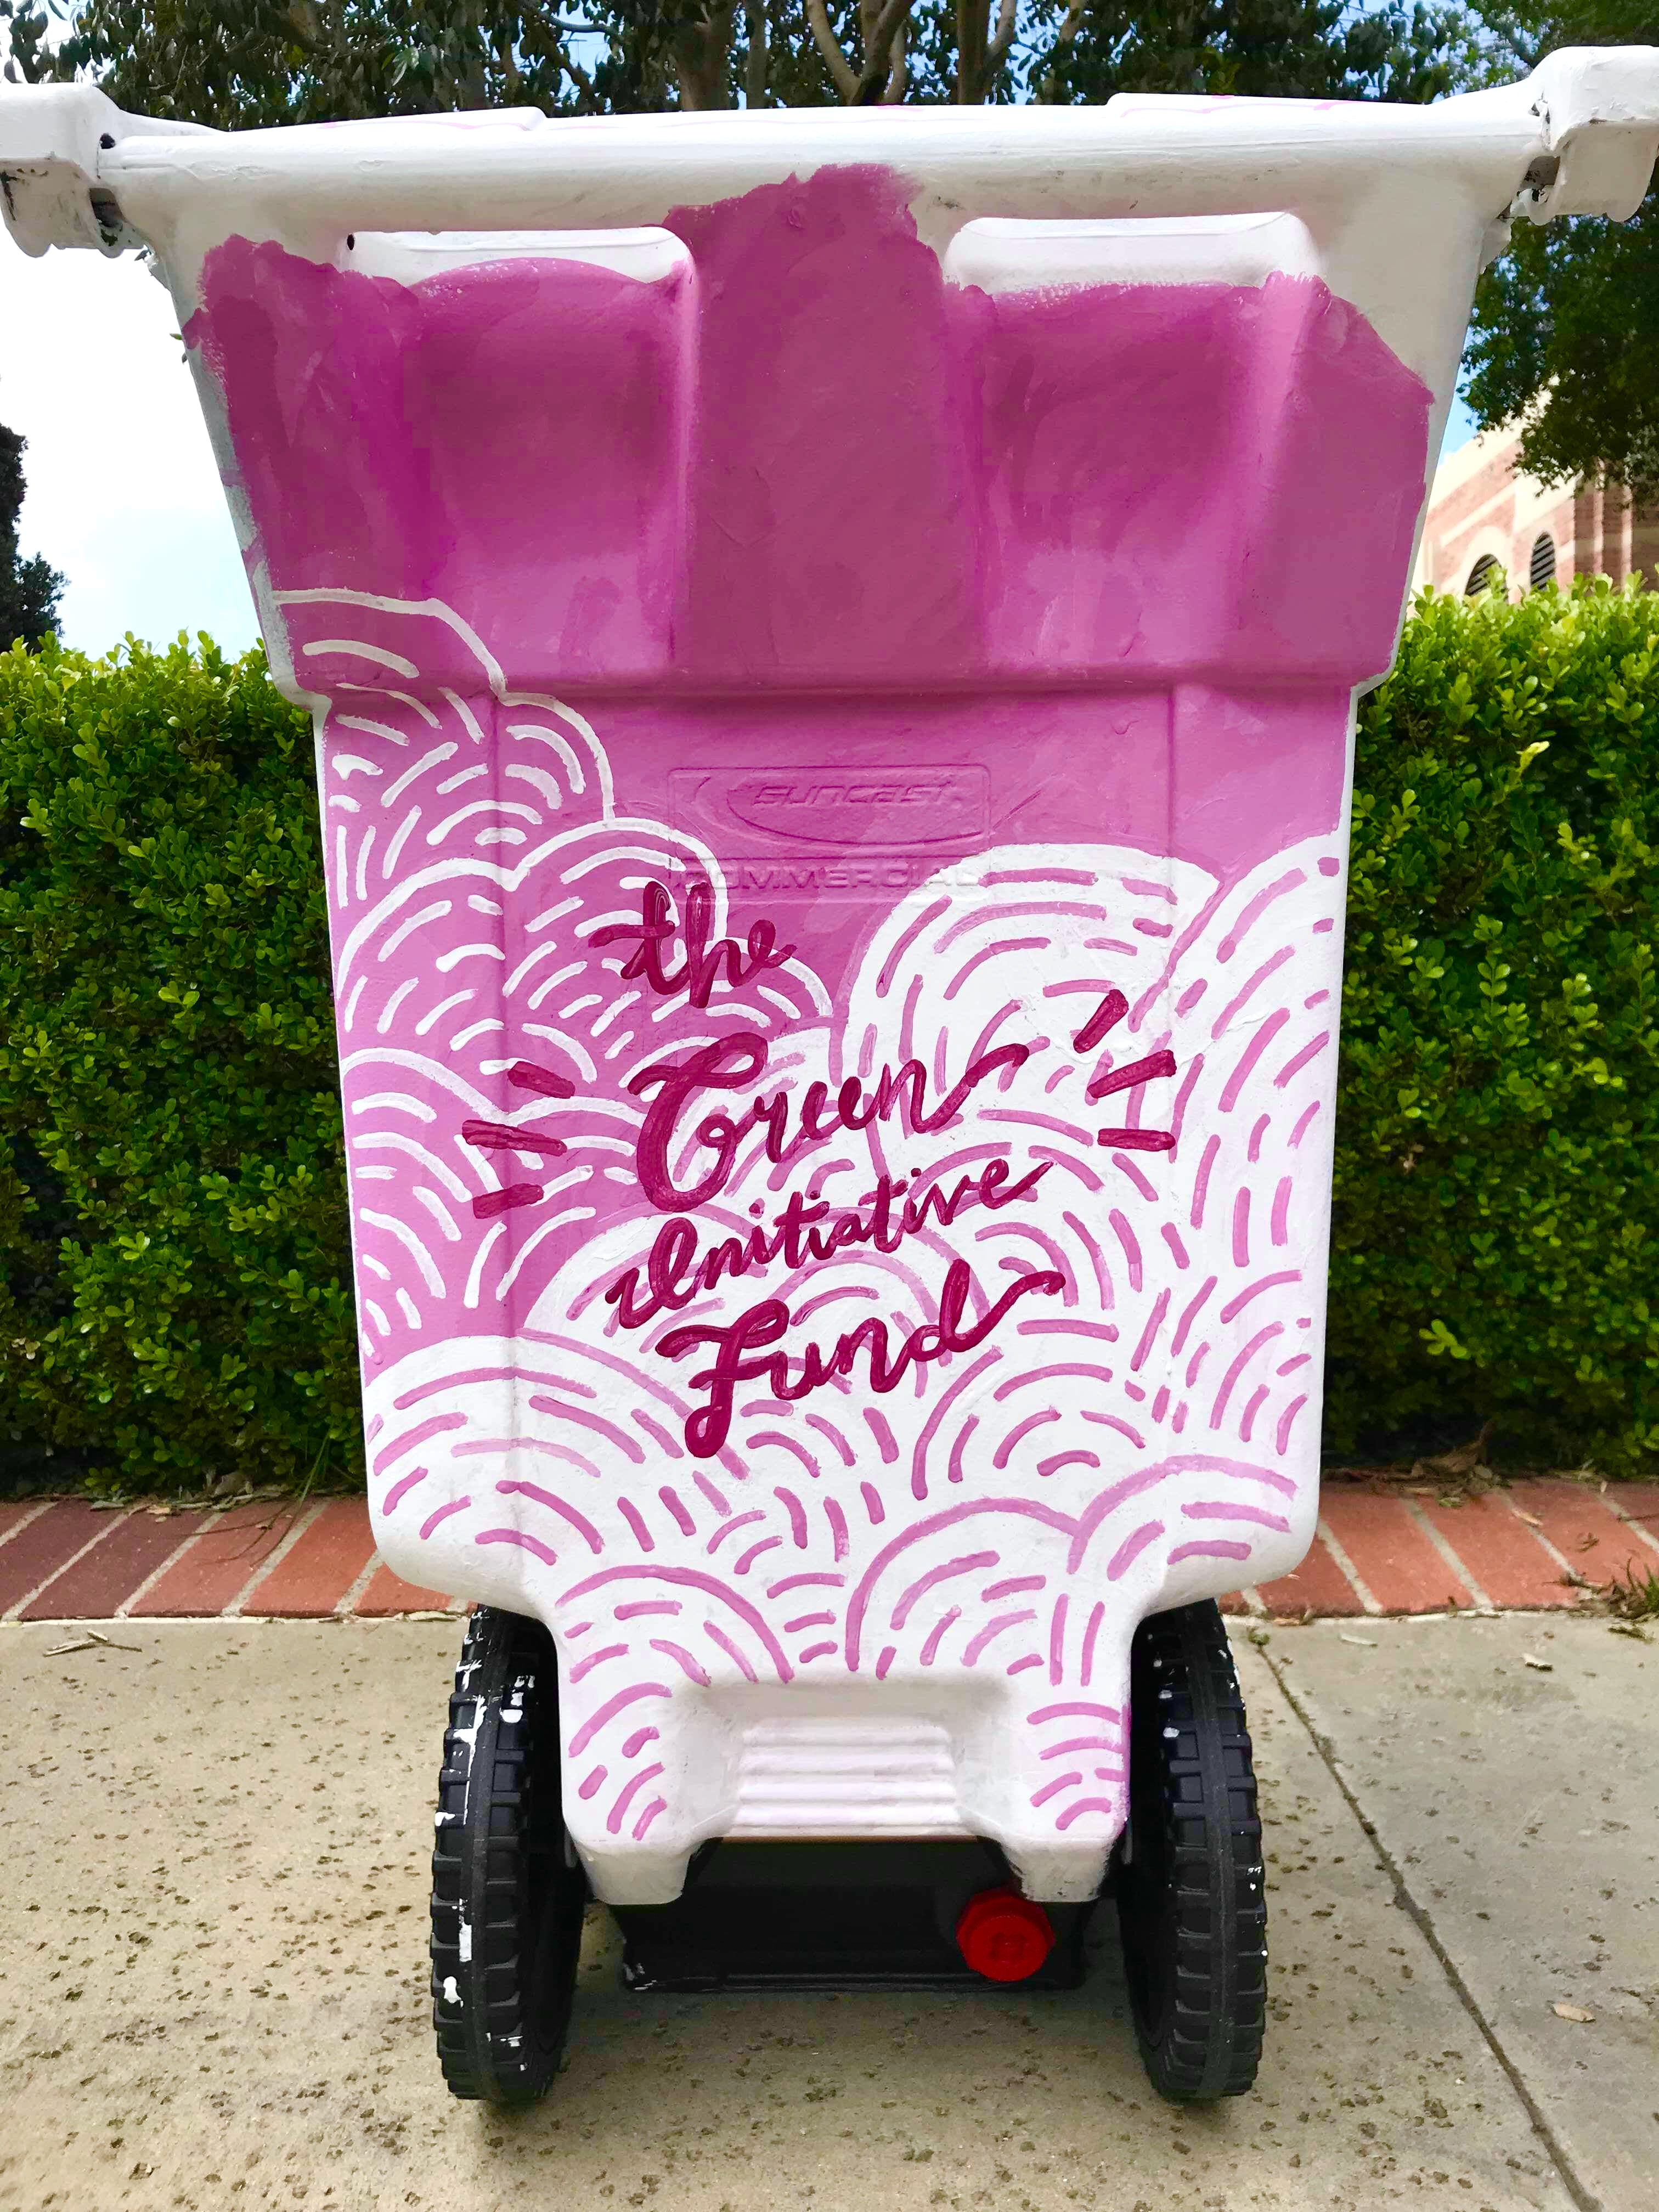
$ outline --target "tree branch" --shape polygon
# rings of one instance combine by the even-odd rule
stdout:
[[[838,90],[845,100],[850,104],[858,98],[860,77],[848,61],[829,20],[824,0],[806,0],[807,18],[815,41]]]
[[[759,108],[766,104],[769,74],[768,23],[764,0],[745,0],[744,96],[747,108]]]
[[[997,29],[988,48],[985,63],[981,99],[989,92],[992,77],[1006,58],[1012,43],[1016,27],[1017,0],[1001,0]]]
[[[890,75],[892,51],[898,32],[907,23],[913,0],[888,0],[866,40],[863,70],[848,104],[870,104],[880,100]]]
[[[881,99],[884,104],[898,104],[902,100],[908,82],[908,23],[902,25],[894,42],[890,75]]]
[[[1066,13],[1058,31],[1048,58],[1048,67],[1035,97],[1039,104],[1059,104],[1061,96],[1055,66],[1062,49],[1073,42],[1081,27],[1088,0],[1070,0]]]

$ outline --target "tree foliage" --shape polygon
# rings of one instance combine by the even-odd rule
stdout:
[[[10,429],[0,425],[0,652],[17,643],[32,646],[55,632],[57,608],[64,579],[40,556],[23,560],[19,550],[19,521],[25,489],[22,458],[27,441]]]
[[[1476,66],[1471,19],[1456,8],[1389,3],[1358,13],[1339,0],[1199,0],[1151,10],[1123,0],[1092,5],[1073,3],[1059,22],[1051,48],[1036,66],[1038,96],[1054,100],[1102,101],[1119,92],[1216,92],[1253,96],[1360,97],[1419,102],[1437,97],[1467,82]]]
[[[1543,229],[1517,223],[1510,251],[1481,281],[1469,348],[1468,399],[1483,428],[1522,419],[1522,465],[1549,483],[1584,477],[1628,486],[1640,498],[1659,493],[1659,384],[1652,368],[1659,339],[1659,196],[1650,194],[1630,225],[1582,217]]]
[[[0,0],[0,17],[9,17],[15,69],[24,79],[88,74],[131,111],[232,127],[510,104],[573,113],[908,100],[975,104],[989,100],[1099,100],[1123,89],[1303,94],[1329,97],[1431,98],[1468,76],[1473,48],[1469,17],[1455,0],[1391,0],[1358,15],[1340,0],[587,0],[580,6],[518,0]]]
[[[1659,494],[1659,383],[1650,366],[1659,334],[1659,194],[1651,191],[1627,225],[1587,216],[1540,227],[1516,223],[1509,250],[1484,277],[1477,295],[1469,350],[1468,400],[1483,428],[1522,420],[1522,465],[1548,482],[1586,477],[1629,487],[1638,497]],[[1560,46],[1659,45],[1659,8],[1654,0],[1559,0],[1504,20],[1505,49],[1522,67]]]
[[[1387,0],[1356,9],[1344,0],[586,0],[580,6],[553,0],[0,0],[10,27],[11,72],[28,80],[87,75],[132,111],[234,128],[507,104],[566,114],[888,100],[971,103],[988,100],[1102,100],[1120,91],[1203,91],[1422,101],[1476,82],[1511,76],[1562,44],[1659,43],[1657,0]],[[1659,329],[1659,196],[1650,196],[1630,226],[1583,217],[1541,230],[1518,224],[1510,249],[1483,281],[1476,304],[1468,398],[1483,427],[1524,418],[1523,462],[1548,480],[1597,475],[1650,496],[1659,490],[1659,383],[1646,368]]]

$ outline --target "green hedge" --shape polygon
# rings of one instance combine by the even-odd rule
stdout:
[[[131,647],[100,663],[54,649],[0,655],[0,1425],[14,1475],[87,1469],[96,1484],[193,1489],[211,1477],[297,1483],[361,1471],[337,1104],[309,730],[271,690],[259,655],[228,664],[204,641],[200,655]],[[1659,1190],[1659,1058],[1651,841],[1659,758],[1659,598],[1590,591],[1419,604],[1407,628],[1398,672],[1361,711],[1333,1263],[1328,1447],[1344,1455],[1462,1438],[1489,1419],[1509,1460],[1633,1470],[1659,1448],[1659,1324],[1651,1308]]]
[[[0,1257],[4,1270],[0,1414],[15,1471],[46,1475],[42,1447],[137,1487],[191,1488],[231,1475],[291,1484],[362,1466],[338,1109],[310,727],[272,689],[260,654],[228,663],[204,639],[200,656],[134,648],[98,663],[53,648],[0,654]]]
[[[1407,624],[1396,673],[1362,706],[1357,764],[1328,1367],[1327,1449],[1387,1448],[1406,1432],[1443,1441],[1490,1420],[1509,1459],[1633,1472],[1659,1445],[1659,998],[1656,989],[1655,833],[1659,830],[1659,597],[1596,585],[1507,603],[1498,592],[1471,603],[1424,596]]]

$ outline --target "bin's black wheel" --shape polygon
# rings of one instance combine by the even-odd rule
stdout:
[[[1245,1712],[1221,1614],[1212,1601],[1151,1616],[1136,1631],[1131,1658],[1130,1814],[1116,1892],[1128,1984],[1140,2053],[1154,2088],[1173,2103],[1204,2103],[1250,2090],[1262,2047],[1266,2004],[1266,1917],[1261,1823]]]
[[[562,1818],[556,1657],[550,1638],[540,1623],[502,1611],[481,1607],[471,1616],[451,1701],[440,1783],[433,1868],[431,1958],[434,2026],[442,2073],[455,2096],[509,2106],[529,2105],[546,2093],[558,2069],[569,2021],[586,1896],[586,1876],[568,1846]]]

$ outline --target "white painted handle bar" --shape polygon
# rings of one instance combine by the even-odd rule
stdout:
[[[828,164],[882,163],[914,180],[918,226],[938,248],[975,217],[1093,219],[1292,211],[1326,224],[1396,194],[1419,211],[1425,189],[1486,222],[1593,213],[1627,218],[1642,199],[1659,142],[1659,49],[1564,50],[1518,84],[1420,107],[1376,103],[1121,97],[1103,107],[866,108],[546,119],[533,111],[223,133],[127,116],[91,87],[0,88],[0,184],[8,225],[26,252],[77,245],[112,252],[147,240],[177,268],[232,230],[323,247],[349,230],[584,228],[658,224],[678,204],[703,204]]]

